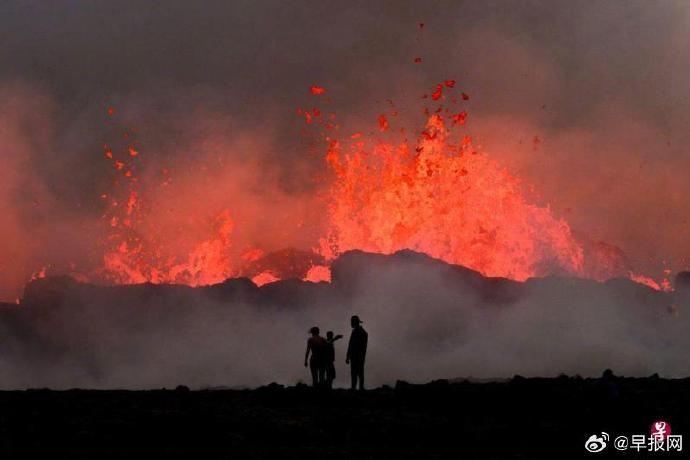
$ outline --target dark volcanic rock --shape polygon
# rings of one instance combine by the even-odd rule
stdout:
[[[690,290],[690,271],[684,271],[677,274],[675,280],[675,287],[680,290]]]
[[[560,377],[556,379],[515,378],[511,381],[480,384],[437,381],[424,385],[399,382],[394,389],[383,387],[362,393],[346,390],[316,391],[303,385],[288,387],[275,384],[249,391],[190,391],[185,388],[139,392],[111,391],[51,391],[1,392],[0,458],[304,458],[305,453],[314,458],[425,458],[519,459],[590,458],[584,447],[589,436],[605,430],[613,437],[648,433],[649,426],[660,418],[669,423],[674,434],[683,434],[690,423],[690,404],[687,396],[688,380],[636,379],[613,377],[609,380]],[[682,452],[669,452],[665,457],[683,458]]]
[[[403,250],[390,255],[375,254],[358,251],[348,251],[331,264],[332,282],[335,287],[343,291],[354,291],[359,288],[359,283],[374,284],[386,284],[392,280],[399,285],[402,278],[406,285],[426,293],[434,288],[430,284],[442,280],[444,289],[454,290],[460,295],[465,295],[468,288],[489,303],[510,303],[518,300],[523,292],[524,284],[507,279],[485,277],[478,272],[462,266],[452,265],[424,254],[408,250]]]

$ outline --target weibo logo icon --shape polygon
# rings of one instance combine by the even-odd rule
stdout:
[[[609,437],[608,433],[602,431],[601,436],[593,435],[588,438],[585,444],[585,449],[589,452],[593,453],[597,453],[602,451],[606,448]]]

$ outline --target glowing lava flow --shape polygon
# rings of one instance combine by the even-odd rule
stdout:
[[[326,135],[329,145],[326,160],[335,175],[328,194],[328,235],[320,240],[319,251],[328,261],[352,249],[388,254],[404,249],[419,251],[450,263],[469,267],[487,276],[497,276],[522,281],[528,278],[559,274],[603,280],[623,276],[658,290],[671,290],[667,278],[659,284],[650,278],[630,272],[622,254],[618,255],[609,245],[585,243],[574,236],[567,222],[555,216],[550,209],[530,202],[525,195],[521,181],[485,153],[474,148],[468,135],[456,131],[466,123],[467,111],[453,111],[440,105],[432,109],[426,108],[427,122],[414,143],[365,142],[358,132],[344,142]],[[466,93],[445,95],[456,85],[453,79],[438,84],[430,96],[431,101],[459,103],[470,99]],[[380,132],[388,131],[390,124],[382,114],[379,118]]]
[[[267,254],[261,249],[252,247],[242,253],[233,248],[232,239],[235,226],[229,210],[223,211],[210,223],[207,236],[198,233],[187,251],[170,236],[163,245],[156,231],[140,232],[143,210],[138,179],[133,172],[142,156],[132,145],[118,156],[106,147],[105,157],[113,166],[123,199],[102,195],[110,204],[109,211],[103,216],[109,230],[100,276],[113,284],[126,284],[147,282],[185,284],[193,286],[213,284],[234,276],[248,276],[258,285],[295,277],[314,282],[330,280],[329,262],[343,252],[354,249],[387,254],[404,249],[419,251],[447,262],[472,268],[487,276],[499,276],[521,281],[531,277],[562,274],[602,280],[622,274],[617,259],[608,252],[589,252],[573,234],[567,222],[556,217],[549,208],[528,201],[521,182],[487,154],[474,148],[470,137],[459,130],[467,120],[467,113],[438,106],[434,110],[424,109],[428,119],[415,142],[374,142],[357,133],[343,140],[333,139],[335,114],[323,115],[319,109],[297,111],[307,125],[325,128],[328,147],[325,159],[334,177],[326,192],[326,233],[318,243],[317,254],[292,249]],[[453,79],[439,83],[427,99],[439,104],[449,100],[456,104],[470,99],[465,93],[447,94],[456,86]],[[378,116],[378,132],[388,136],[397,111]],[[662,287],[650,279],[629,273],[630,278],[658,289]],[[309,91],[320,98],[327,90],[313,85]]]
[[[442,114],[432,114],[415,145],[379,143],[368,150],[364,142],[355,142],[347,148],[337,141],[332,141],[326,159],[337,176],[330,192],[329,209],[330,234],[321,241],[321,252],[330,259],[345,251],[355,249],[383,253],[390,253],[403,249],[412,249],[449,262],[466,266],[489,276],[500,276],[518,280],[559,272],[583,276],[583,251],[573,237],[567,223],[554,217],[549,209],[529,203],[522,194],[519,181],[487,156],[474,150],[468,137],[460,138],[455,142]],[[450,121],[459,119],[458,115],[450,115]]]
[[[105,159],[112,162],[117,176],[114,182],[116,193],[124,194],[125,200],[105,194],[100,197],[108,202],[109,208],[103,218],[108,224],[108,236],[103,243],[104,247],[103,265],[99,276],[114,284],[132,284],[148,282],[184,284],[192,286],[216,284],[237,275],[229,253],[234,224],[229,211],[225,210],[218,214],[210,225],[213,235],[201,241],[185,256],[164,252],[161,243],[141,236],[140,227],[144,226],[142,216],[144,212],[139,191],[140,187],[138,178],[134,173],[141,153],[133,146],[128,146],[118,160],[110,147],[105,146]]]
[[[131,284],[149,282],[156,284],[160,283],[183,284],[194,286],[216,284],[236,275],[228,253],[233,225],[229,212],[225,211],[215,219],[216,236],[200,243],[184,260],[172,257],[162,257],[154,248],[153,252],[146,243],[135,237],[123,237],[115,234],[115,239],[123,238],[116,250],[107,252],[104,256],[104,265],[103,272],[106,279],[117,284]]]

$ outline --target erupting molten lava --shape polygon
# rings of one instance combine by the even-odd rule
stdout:
[[[105,158],[111,165],[115,180],[115,191],[101,196],[109,210],[102,216],[108,236],[103,239],[103,266],[91,277],[117,284],[144,283],[176,283],[194,286],[218,283],[235,276],[247,276],[259,285],[287,278],[299,278],[314,282],[330,280],[329,262],[343,252],[355,249],[386,254],[405,249],[415,250],[445,261],[474,269],[487,276],[499,276],[521,281],[531,277],[559,274],[588,277],[601,280],[622,274],[658,289],[669,288],[648,278],[621,270],[620,258],[608,246],[598,246],[593,250],[575,236],[566,222],[556,217],[550,209],[530,202],[519,179],[486,154],[473,146],[471,137],[463,131],[468,111],[444,107],[444,103],[461,104],[470,97],[456,88],[456,80],[444,80],[424,99],[439,106],[425,109],[427,122],[413,143],[404,138],[397,142],[369,139],[360,132],[339,138],[334,114],[325,115],[317,108],[296,111],[312,129],[323,128],[327,147],[325,160],[332,177],[325,194],[326,230],[313,252],[290,249],[268,253],[262,247],[234,247],[233,236],[236,226],[229,209],[209,215],[204,238],[198,233],[183,242],[165,235],[166,230],[146,222],[146,192],[135,172],[147,153],[132,144],[117,152],[105,145]],[[397,131],[392,119],[398,120],[396,110],[378,116],[376,133],[391,138]],[[327,91],[322,86],[311,86],[309,91],[318,98]],[[165,186],[169,185],[169,170],[164,168]],[[116,112],[111,108],[107,113],[112,117]]]
[[[104,272],[106,279],[116,283],[128,284],[145,282],[186,284],[192,286],[216,284],[236,274],[233,270],[228,251],[233,223],[227,210],[218,216],[214,225],[217,234],[214,238],[201,242],[183,261],[173,257],[162,257],[160,251],[149,247],[146,242],[134,236],[129,236],[125,233],[111,235],[113,240],[120,240],[116,250],[108,252],[104,255]]]
[[[157,237],[148,239],[143,237],[140,231],[144,223],[142,217],[144,210],[140,196],[140,180],[133,172],[137,167],[140,155],[139,150],[133,145],[129,146],[118,156],[108,145],[104,146],[106,160],[111,161],[117,175],[114,182],[115,188],[112,195],[104,194],[100,197],[109,202],[109,210],[103,217],[108,224],[108,237],[102,243],[105,247],[100,277],[115,284],[152,283],[175,283],[193,286],[219,283],[236,274],[228,251],[234,226],[230,213],[226,210],[217,215],[211,225],[214,236],[197,244],[186,256],[182,257],[175,250],[169,251],[160,243],[162,230],[155,232],[146,232]]]
[[[329,208],[330,234],[322,241],[321,252],[329,258],[348,250],[357,249],[373,252],[390,253],[403,249],[412,249],[452,263],[467,266],[489,276],[500,276],[519,280],[561,271],[576,275],[583,275],[583,251],[574,239],[566,222],[556,219],[549,209],[530,204],[522,194],[519,181],[497,163],[473,149],[469,137],[461,137],[455,143],[441,113],[431,115],[416,145],[379,143],[367,149],[364,142],[357,142],[347,147],[333,140],[326,159],[337,175],[331,188]]]

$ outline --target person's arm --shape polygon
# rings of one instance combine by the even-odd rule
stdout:
[[[311,345],[310,341],[307,341],[307,347],[305,355],[304,366],[307,367],[308,367],[308,360],[309,354],[311,350]]]
[[[333,338],[332,342],[334,342],[338,340],[343,338],[343,336],[341,335],[337,335]]]

